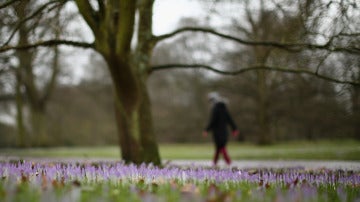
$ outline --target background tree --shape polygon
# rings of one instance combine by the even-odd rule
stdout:
[[[203,139],[199,132],[203,130],[206,124],[206,120],[208,108],[206,98],[207,91],[209,91],[209,83],[211,83],[204,74],[204,71],[196,70],[178,70],[162,72],[155,72],[149,79],[148,83],[153,107],[155,131],[161,141],[172,142],[201,142]],[[180,63],[184,61],[191,63],[202,60],[203,61],[210,60],[205,56],[210,52],[211,46],[205,42],[209,39],[199,34],[185,34],[165,42],[159,43],[152,56],[152,65],[158,65],[171,63],[175,62]],[[195,26],[201,24],[198,20],[191,18],[184,18],[179,20],[179,26]],[[187,111],[192,113],[183,113]]]
[[[8,96],[10,101],[14,100],[16,108],[16,119],[18,135],[17,136],[17,145],[21,147],[26,146],[49,146],[52,140],[48,136],[48,131],[46,120],[46,107],[57,80],[60,70],[60,51],[58,47],[54,47],[49,51],[43,48],[39,48],[36,50],[31,50],[19,49],[14,52],[8,52],[7,56],[9,63],[9,72],[13,77],[8,83],[11,87]],[[3,47],[7,47],[16,44],[19,46],[23,46],[35,41],[50,37],[57,38],[60,36],[60,32],[64,32],[62,23],[66,21],[69,16],[65,15],[62,16],[62,22],[60,22],[60,13],[64,14],[63,9],[64,2],[48,2],[44,4],[33,1],[9,1],[5,9],[1,9],[3,26],[1,32],[4,36],[1,41]]]
[[[19,133],[19,146],[25,146],[25,142],[32,145],[45,146],[49,145],[49,139],[47,131],[46,116],[46,106],[55,85],[59,70],[59,51],[57,47],[53,47],[53,57],[46,66],[50,66],[51,72],[47,69],[39,74],[35,72],[40,70],[39,65],[35,63],[37,57],[46,58],[46,56],[41,51],[23,50],[17,50],[16,54],[19,64],[16,70],[16,89],[17,121]],[[27,46],[33,38],[42,38],[52,31],[55,39],[57,39],[60,35],[61,30],[59,18],[61,7],[53,7],[49,8],[49,12],[54,9],[56,10],[47,14],[49,18],[41,18],[41,15],[30,20],[26,20],[29,14],[33,15],[38,12],[44,12],[39,9],[32,9],[34,2],[29,1],[20,1],[14,8],[18,20],[16,22],[18,25],[18,46]],[[25,130],[22,112],[24,100],[22,99],[23,93],[26,97],[26,103],[29,108],[30,116],[28,123],[29,123],[29,131],[30,137],[25,141]],[[52,27],[49,27],[50,18],[52,23]],[[47,72],[50,72],[48,78],[45,76]],[[39,34],[33,34],[37,32]]]
[[[13,90],[15,86],[13,81],[15,80],[14,75],[14,66],[12,63],[12,57],[10,53],[0,54],[0,60],[1,64],[0,69],[0,107],[3,112],[10,113],[11,104],[10,103],[14,100],[16,96]],[[10,28],[9,22],[13,16],[11,14],[11,10],[5,10],[0,10],[0,14],[2,17],[0,20],[0,37],[1,39],[5,38],[6,34]],[[19,130],[19,135],[17,139],[17,145],[23,145],[22,136],[22,128],[18,126]],[[16,138],[7,137],[4,135],[0,138],[5,142],[9,142],[6,140],[15,139]],[[11,131],[4,128],[11,128],[3,123],[1,127],[6,131]],[[21,99],[17,99],[18,102],[16,102],[21,104]],[[5,131],[1,133],[6,135]],[[14,143],[9,145],[16,145]],[[19,88],[16,89],[19,90]]]
[[[80,83],[75,85],[63,84],[58,84],[48,106],[49,112],[48,120],[49,124],[49,131],[53,136],[54,141],[59,145],[73,146],[76,145],[112,145],[117,142],[116,133],[113,98],[112,93],[113,89],[110,76],[106,68],[106,63],[99,54],[92,52],[89,59],[88,64],[86,64],[86,72],[85,77]]]

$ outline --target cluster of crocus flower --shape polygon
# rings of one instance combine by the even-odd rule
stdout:
[[[360,177],[359,173],[351,171],[320,169],[322,170],[307,170],[303,168],[273,169],[246,169],[228,168],[224,169],[205,167],[188,166],[188,167],[171,166],[159,167],[151,165],[129,165],[119,162],[68,163],[47,163],[24,161],[17,162],[6,162],[0,163],[0,175],[1,179],[0,186],[4,190],[9,190],[10,188],[23,183],[27,183],[34,187],[38,187],[43,190],[49,189],[49,187],[63,187],[69,184],[73,186],[90,185],[102,183],[109,183],[116,186],[127,184],[130,190],[136,190],[133,185],[152,185],[150,187],[166,185],[177,188],[182,192],[190,192],[195,194],[199,194],[199,187],[203,186],[207,186],[207,195],[212,196],[217,195],[215,191],[218,187],[222,187],[223,192],[228,190],[239,194],[231,196],[238,197],[245,194],[241,191],[242,187],[237,185],[249,184],[257,189],[245,193],[258,197],[265,193],[267,189],[272,190],[276,189],[280,194],[276,195],[278,202],[283,197],[285,201],[289,193],[295,190],[302,190],[292,194],[302,193],[305,196],[315,196],[318,192],[318,187],[326,187],[334,190],[338,199],[347,195],[345,190],[350,188],[356,194],[351,197],[359,199],[360,195]],[[284,194],[282,190],[293,190]]]
[[[131,182],[135,180],[142,179],[146,181],[160,181],[175,180],[184,182],[189,181],[201,182],[204,181],[210,181],[215,183],[244,181],[258,183],[276,183],[287,184],[305,182],[315,185],[328,184],[334,185],[337,184],[345,184],[357,186],[360,185],[360,175],[352,171],[320,169],[322,170],[306,170],[302,168],[290,168],[277,170],[273,169],[246,169],[242,170],[233,168],[218,169],[220,168],[198,167],[194,166],[184,167],[171,166],[167,167],[160,167],[143,164],[139,166],[131,164],[127,165],[121,162],[115,163],[104,162],[86,163],[41,163],[39,162],[22,161],[18,162],[10,162],[0,163],[0,175],[4,179],[10,176],[14,176],[18,179],[25,178],[37,181],[45,178],[50,181],[55,180],[72,181],[77,180],[85,182],[113,181],[124,180]]]

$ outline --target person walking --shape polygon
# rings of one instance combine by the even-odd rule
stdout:
[[[203,132],[203,136],[206,137],[208,136],[208,132],[212,132],[214,144],[215,144],[215,153],[213,159],[213,165],[216,166],[219,158],[220,153],[222,154],[228,166],[231,164],[231,160],[226,149],[226,147],[228,140],[229,133],[228,132],[228,126],[231,126],[232,134],[235,138],[239,133],[237,127],[232,118],[226,106],[225,99],[220,96],[217,92],[212,92],[208,94],[208,99],[212,106],[210,118],[206,127]]]

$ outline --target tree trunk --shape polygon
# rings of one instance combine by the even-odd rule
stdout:
[[[152,9],[154,0],[144,0],[138,2],[139,19],[138,23],[137,46],[133,55],[132,61],[133,69],[137,70],[137,74],[140,96],[139,109],[140,113],[139,120],[141,141],[141,145],[143,149],[142,161],[148,163],[152,162],[157,165],[161,165],[161,161],[156,137],[153,126],[153,122],[151,110],[151,104],[146,83],[149,74],[147,70],[150,65],[150,59],[155,45],[152,40]]]
[[[37,146],[49,146],[49,138],[47,133],[46,116],[46,104],[55,85],[57,76],[59,72],[59,51],[56,46],[54,49],[53,71],[49,81],[44,85],[44,89],[40,89],[36,84],[36,75],[34,70],[33,61],[35,54],[33,50],[17,50],[17,56],[19,61],[19,65],[16,77],[18,83],[16,89],[18,95],[16,101],[18,113],[17,116],[19,139],[19,145],[24,145],[24,141],[25,130],[23,124],[22,108],[23,102],[21,95],[21,87],[25,87],[23,92],[26,96],[26,100],[30,110],[30,120],[27,121],[30,125],[30,134],[32,139],[26,144],[33,144]],[[23,46],[29,44],[30,36],[34,28],[30,26],[26,20],[25,20],[19,28],[18,36],[18,45]],[[16,5],[15,10],[20,21],[26,19],[31,3],[30,1],[22,1]],[[52,25],[57,27],[55,38],[58,39],[60,35],[59,21],[60,9],[57,10],[57,18]]]
[[[258,110],[257,114],[257,118],[259,126],[258,133],[258,144],[262,145],[271,144],[272,139],[270,131],[270,127],[269,106],[268,88],[267,80],[268,82],[267,74],[266,70],[256,70],[257,80],[257,106]],[[253,50],[255,50],[255,55],[257,63],[261,65],[265,65],[266,61],[270,54],[271,50],[261,47],[257,47]],[[263,37],[257,37],[260,38],[265,38]]]
[[[117,125],[118,129],[119,143],[121,150],[121,155],[123,160],[127,163],[132,162],[138,164],[142,162],[143,156],[143,150],[141,146],[140,129],[139,120],[138,122],[139,114],[139,110],[133,110],[129,113],[124,113],[124,109],[128,107],[116,96],[115,101],[116,102],[115,106],[115,110]]]
[[[142,73],[134,71],[140,68],[133,68],[128,60],[116,59],[120,57],[105,57],[112,75],[115,93],[115,112],[117,125],[118,129],[119,143],[121,150],[122,159],[127,163],[133,163],[137,164],[146,163],[153,163],[160,166],[161,162],[156,139],[153,127],[150,102],[148,92],[145,84],[146,80],[146,75],[139,75]]]
[[[353,86],[352,101],[352,120],[354,128],[354,133],[355,139],[360,140],[360,88],[356,86]]]
[[[35,78],[32,61],[34,57],[33,51],[29,50],[17,50],[17,56],[19,60],[19,69],[17,74],[18,78],[19,84],[25,87],[25,91],[30,110],[30,132],[31,138],[30,143],[39,146],[43,146],[47,144],[46,142],[47,140],[44,122],[45,122],[45,113],[43,105],[39,100],[39,93],[35,83]],[[19,28],[19,38],[18,45],[25,45],[29,44],[29,34],[32,29],[25,24]],[[29,1],[23,1],[17,5],[16,10],[19,19],[24,19],[26,16],[27,9],[29,5]],[[18,121],[20,121],[20,117],[18,116]],[[19,116],[21,115],[21,112],[19,111]],[[20,128],[19,131],[23,129]]]
[[[26,130],[25,129],[23,115],[23,104],[24,104],[21,91],[21,81],[19,76],[17,72],[16,79],[16,115],[17,133],[17,146],[20,147],[26,147],[27,145],[25,139]]]
[[[151,106],[149,94],[145,84],[146,80],[142,80],[141,85],[142,99],[140,107],[140,127],[141,143],[144,150],[143,161],[147,163],[151,162],[157,165],[161,165],[161,161],[156,137],[153,126],[153,122],[151,110]]]
[[[23,120],[23,109],[24,101],[21,94],[22,94],[21,90],[27,80],[27,70],[31,68],[33,55],[32,51],[26,50],[19,50],[15,52],[18,59],[19,64],[16,70],[16,105],[17,113],[16,117],[17,123],[18,142],[17,143],[19,147],[25,146],[25,129]],[[24,25],[19,28],[19,34],[18,45],[28,45],[28,34],[29,30],[25,22]],[[29,1],[23,1],[15,6],[15,10],[19,19],[21,20],[25,18],[26,14],[26,9],[28,5]]]
[[[153,128],[149,97],[145,83],[148,75],[149,60],[155,43],[152,39],[152,7],[155,0],[150,0],[134,1],[130,0],[114,1],[99,1],[99,12],[95,12],[88,0],[75,0],[76,3],[84,19],[92,30],[95,37],[95,45],[94,49],[100,53],[104,58],[108,66],[113,81],[115,101],[115,112],[122,158],[126,162],[130,162],[138,164],[144,162],[150,162],[157,164],[161,164],[156,140]],[[138,35],[133,49],[131,44],[134,34],[135,29]],[[137,29],[135,21],[137,13],[139,17]]]
[[[266,74],[265,70],[259,70],[258,72],[257,70],[257,74],[258,100],[258,111],[257,118],[258,116],[259,129],[258,144],[270,144],[271,142],[270,131],[269,126],[268,107],[266,78]]]
[[[31,132],[33,140],[34,141],[32,141],[34,145],[43,147],[45,146],[49,146],[49,138],[47,133],[46,122],[46,115],[45,110],[43,106],[31,106]]]

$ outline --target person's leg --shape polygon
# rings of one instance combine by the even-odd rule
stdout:
[[[213,161],[213,165],[216,166],[217,164],[217,162],[219,157],[220,149],[217,147],[216,147],[214,156]]]
[[[226,147],[222,147],[221,149],[221,153],[222,153],[227,164],[230,165],[231,164],[231,160],[227,152]]]

